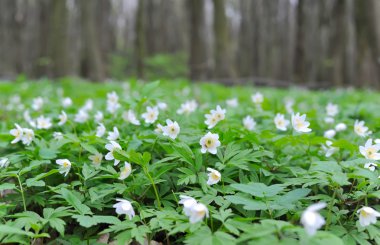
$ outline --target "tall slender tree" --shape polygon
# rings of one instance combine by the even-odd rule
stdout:
[[[190,28],[190,32],[189,34],[190,40],[189,61],[190,79],[194,80],[201,79],[205,79],[207,76],[209,64],[208,63],[206,49],[204,26],[205,26],[204,5],[204,0],[192,0],[188,2],[189,6]]]
[[[80,1],[81,22],[82,30],[82,50],[81,71],[83,76],[88,78],[94,81],[102,81],[105,77],[105,73],[102,59],[100,51],[100,46],[96,31],[96,18],[95,14],[96,8],[96,1]]]
[[[215,63],[214,76],[221,78],[228,78],[235,77],[235,71],[233,66],[228,26],[225,8],[225,0],[213,0],[214,12],[214,21],[213,25],[214,29],[214,59]]]
[[[295,62],[294,69],[294,79],[296,83],[301,84],[306,82],[306,76],[305,71],[306,67],[305,62],[305,43],[304,12],[305,0],[298,0],[297,6],[296,17],[296,24],[297,22],[296,30],[295,47],[294,64]]]
[[[144,61],[146,49],[145,46],[145,39],[144,35],[145,29],[145,16],[144,12],[145,2],[144,0],[139,0],[138,3],[138,7],[137,7],[135,31],[136,35],[135,42],[135,56],[136,68],[137,76],[140,78],[144,78]]]
[[[60,77],[64,76],[68,74],[68,37],[67,33],[68,29],[68,10],[66,4],[66,0],[59,0],[51,2],[51,14],[49,18],[50,19],[48,39],[48,53],[50,64],[50,68],[51,76],[56,77]]]

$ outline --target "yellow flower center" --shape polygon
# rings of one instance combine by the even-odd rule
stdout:
[[[219,180],[219,177],[216,173],[212,172],[211,174],[211,178],[214,180]]]
[[[204,216],[206,212],[204,211],[206,210],[201,210],[197,211],[197,214],[200,216]]]
[[[211,147],[214,143],[215,142],[211,139],[207,139],[205,143],[206,147]]]
[[[360,215],[364,217],[365,218],[369,216],[369,215],[366,211],[362,210],[360,211]]]
[[[373,148],[370,148],[366,150],[366,152],[369,158],[374,158],[374,156],[375,152]]]

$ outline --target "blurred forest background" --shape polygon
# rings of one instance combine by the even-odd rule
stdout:
[[[10,79],[24,73],[28,78],[77,76],[96,81],[134,77],[149,80],[163,78],[171,79],[182,78],[229,83],[244,83],[251,82],[273,86],[286,86],[292,83],[313,87],[347,86],[380,88],[380,0],[375,0],[0,0],[0,79]]]

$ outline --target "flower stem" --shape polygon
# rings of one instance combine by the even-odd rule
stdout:
[[[16,175],[19,183],[21,196],[22,196],[23,204],[24,211],[27,211],[26,207],[26,203],[25,199],[24,192],[20,178],[20,177],[18,174]]]
[[[325,229],[327,231],[331,222],[331,215],[333,204],[335,200],[336,194],[337,193],[336,189],[335,189],[331,200],[329,204],[327,219]]]
[[[161,203],[160,198],[158,194],[157,188],[155,184],[153,179],[149,173],[148,169],[144,166],[143,168],[146,175],[150,181],[153,187],[155,193],[157,204],[159,208],[160,210],[161,208]]]

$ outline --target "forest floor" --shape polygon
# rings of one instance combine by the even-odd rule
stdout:
[[[378,199],[380,195],[377,162],[380,158],[380,116],[378,92],[341,89],[321,91],[263,88],[244,86],[227,87],[216,84],[201,83],[191,84],[185,81],[166,81],[146,83],[134,81],[102,83],[91,83],[67,79],[60,82],[5,82],[0,84],[0,242],[28,244],[125,244],[133,242],[142,244],[152,241],[167,244],[361,244],[380,243],[380,225],[376,221],[380,207]]]

